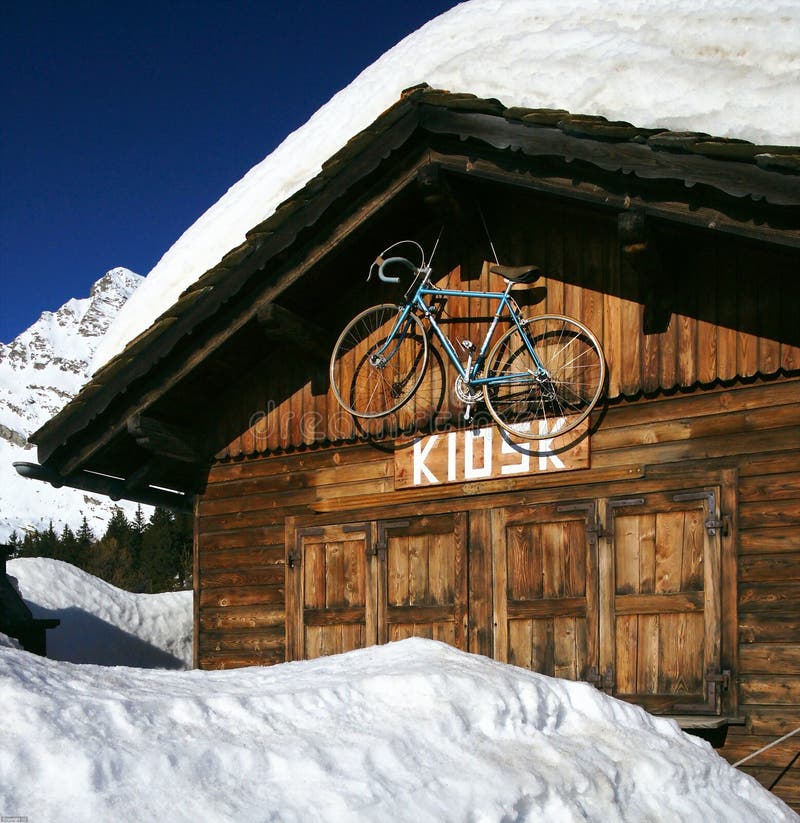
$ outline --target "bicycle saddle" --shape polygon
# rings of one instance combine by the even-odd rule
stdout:
[[[540,268],[534,265],[512,266],[494,265],[489,268],[490,272],[501,276],[507,280],[515,283],[524,284],[529,284],[533,282],[541,276],[541,272]]]

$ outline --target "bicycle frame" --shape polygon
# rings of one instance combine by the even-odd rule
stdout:
[[[387,352],[412,311],[416,309],[426,318],[445,350],[451,362],[462,380],[471,387],[481,387],[485,385],[510,382],[515,377],[506,375],[478,377],[487,355],[492,336],[506,309],[519,331],[538,370],[533,375],[529,372],[519,374],[520,379],[528,380],[545,377],[547,373],[523,328],[519,307],[510,293],[514,283],[510,282],[503,292],[494,292],[436,288],[428,285],[431,269],[427,267],[418,271],[423,276],[418,286],[412,286],[405,295],[406,301],[395,325],[384,344],[374,356],[385,357]],[[448,336],[436,320],[436,308],[423,298],[447,297],[451,296],[486,298],[498,301],[497,308],[493,316],[488,330],[473,362],[470,354],[465,368]],[[413,288],[413,295],[408,298]]]

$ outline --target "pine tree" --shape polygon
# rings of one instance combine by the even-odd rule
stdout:
[[[16,530],[13,530],[10,536],[7,545],[7,554],[9,560],[20,555],[22,545]]]
[[[78,541],[68,524],[63,528],[60,538],[59,559],[80,567],[81,563]]]
[[[83,552],[88,552],[91,548],[95,540],[95,537],[88,523],[86,516],[84,515],[81,525],[77,533],[76,537],[79,549]]]
[[[173,551],[172,528],[173,515],[167,510],[157,507],[151,517],[142,539],[140,571],[144,591],[151,593],[173,589],[177,566]]]
[[[66,525],[58,536],[51,522],[47,530],[26,532],[21,540],[15,531],[9,539],[9,556],[52,557],[69,562],[102,579],[128,591],[137,592],[164,592],[190,587],[192,582],[193,521],[191,515],[174,515],[166,509],[157,508],[147,522],[139,507],[133,521],[128,521],[121,508],[115,511],[102,538],[96,539],[85,516],[76,534]]]

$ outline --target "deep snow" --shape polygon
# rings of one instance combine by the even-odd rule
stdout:
[[[47,632],[47,653],[51,659],[79,663],[94,663],[108,666],[123,665],[150,668],[186,669],[192,666],[192,592],[185,591],[156,594],[135,594],[124,591],[65,562],[47,558],[18,558],[7,562],[8,573],[16,582],[16,587],[35,617],[61,619],[61,626]]]
[[[317,174],[324,162],[398,99],[402,90],[424,81],[433,87],[500,99],[506,106],[549,107],[625,120],[638,126],[697,131],[748,139],[758,143],[800,145],[800,107],[797,102],[800,67],[800,3],[790,0],[560,0],[470,0],[441,15],[398,43],[343,89],[214,204],[167,251],[117,319],[95,355],[94,368],[98,369],[176,301],[182,291],[244,240],[247,231],[270,216],[277,206]]]
[[[4,707],[0,748],[0,814],[53,823],[83,821],[272,821],[312,823],[316,821],[472,821],[623,821],[675,823],[679,821],[791,821],[798,817],[750,777],[732,768],[704,742],[684,734],[672,723],[605,695],[586,684],[553,679],[427,640],[414,639],[312,661],[222,672],[180,672],[67,663],[31,656],[0,635],[0,706]],[[68,589],[78,607],[131,627],[123,593],[55,561],[19,559],[9,563],[28,598],[62,603]],[[183,624],[169,599],[149,594],[146,623],[162,627],[142,634],[157,645],[166,639],[163,626],[174,620],[177,633]],[[69,608],[50,637],[71,629]],[[92,623],[83,629],[85,642],[92,643]],[[191,599],[183,599],[184,619],[191,613]]]

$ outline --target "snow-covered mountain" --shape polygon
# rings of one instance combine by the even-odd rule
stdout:
[[[27,437],[54,415],[75,395],[90,376],[90,366],[96,347],[120,309],[143,280],[141,276],[123,268],[114,268],[94,283],[88,297],[69,300],[55,312],[45,311],[38,320],[9,344],[0,343],[0,541],[5,541],[14,529],[20,534],[29,528],[46,528],[51,521],[58,532],[66,523],[75,529],[85,516],[95,532],[101,532],[115,508],[121,506],[132,515],[136,505],[127,503],[119,504],[72,489],[54,489],[46,484],[20,478],[11,465],[15,461],[36,461],[36,449],[27,443]]]

